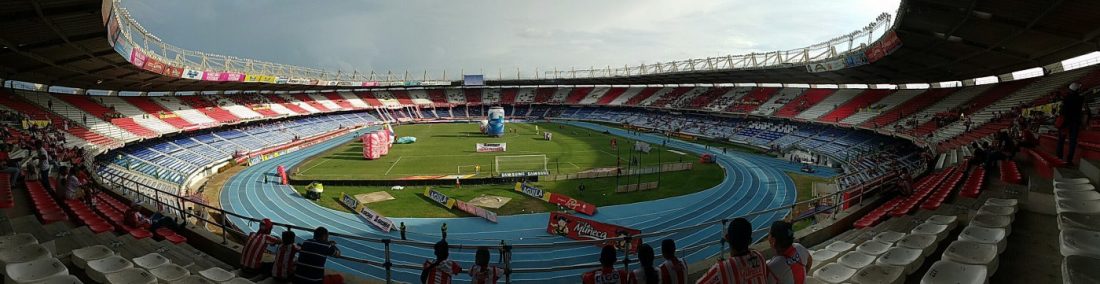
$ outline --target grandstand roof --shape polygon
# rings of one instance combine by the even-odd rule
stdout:
[[[491,85],[584,84],[658,84],[754,82],[771,83],[925,83],[960,80],[1000,74],[1049,64],[1100,49],[1100,19],[1093,11],[1100,9],[1100,2],[1091,0],[1036,1],[1020,0],[982,1],[978,0],[904,0],[895,29],[903,45],[894,53],[872,64],[830,72],[809,73],[804,66],[747,70],[692,71],[654,75],[602,78],[497,80],[486,82]],[[130,64],[109,46],[101,14],[101,2],[97,0],[26,0],[0,3],[0,78],[87,89],[158,91],[331,89],[336,87],[299,85],[201,81],[167,77],[142,70]]]

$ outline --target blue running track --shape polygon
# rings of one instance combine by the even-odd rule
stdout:
[[[602,207],[592,219],[639,229],[644,233],[668,230],[737,216],[793,203],[796,199],[796,188],[784,171],[799,172],[800,165],[769,157],[732,151],[728,155],[691,142],[672,140],[668,146],[691,152],[713,154],[726,171],[724,180],[716,187],[688,195],[637,203]],[[221,192],[222,209],[255,218],[269,218],[276,222],[308,227],[323,225],[333,232],[370,238],[400,238],[396,231],[386,234],[368,225],[356,215],[321,207],[301,197],[289,186],[263,182],[263,175],[275,175],[277,165],[290,168],[311,156],[354,139],[367,130],[361,130],[246,168],[228,181]],[[510,244],[534,244],[563,243],[554,247],[517,249],[513,252],[512,267],[516,269],[595,263],[599,253],[597,246],[586,244],[570,244],[567,239],[549,235],[544,231],[548,220],[548,213],[499,216],[499,224],[493,224],[476,217],[464,218],[392,218],[395,223],[404,222],[408,227],[410,241],[437,242],[440,224],[448,223],[448,242],[453,245],[499,245],[503,239]],[[700,228],[650,237],[643,240],[658,249],[662,239],[673,238],[682,249],[720,240],[721,225],[717,223]],[[384,246],[380,243],[335,238],[344,256],[384,262]],[[579,281],[580,270],[513,274],[513,281],[517,283],[574,283]],[[393,245],[392,252],[393,263],[418,265],[433,256],[431,248]],[[329,260],[328,268],[368,278],[383,278],[385,273],[382,268],[341,260]],[[660,143],[665,137],[651,134],[631,135],[628,131],[585,122],[561,122],[656,144]],[[787,209],[753,216],[750,220],[758,230],[754,237],[762,238],[767,225],[786,216]],[[710,245],[681,255],[687,262],[695,262],[716,255],[721,248],[717,245]],[[464,268],[471,267],[474,249],[461,249],[451,251],[451,258],[460,262]],[[419,271],[394,269],[394,280],[413,283],[419,281]],[[255,231],[259,225],[239,218],[229,218],[232,222],[246,231]],[[836,174],[829,168],[817,168],[817,176],[830,177]],[[455,283],[468,283],[468,276],[457,276]],[[299,238],[310,237],[309,232],[297,232]]]

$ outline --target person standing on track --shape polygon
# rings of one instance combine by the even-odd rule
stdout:
[[[759,252],[748,248],[752,241],[752,225],[746,218],[736,218],[730,222],[726,235],[726,241],[730,243],[731,251],[730,258],[719,261],[711,267],[703,277],[698,280],[696,284],[765,284],[769,275],[767,263],[763,255]]]
[[[601,264],[601,268],[587,272],[582,275],[582,283],[587,284],[627,284],[627,271],[613,268],[616,262],[616,248],[612,245],[605,245],[602,250],[599,261]]]

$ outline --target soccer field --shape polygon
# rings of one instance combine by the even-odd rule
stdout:
[[[541,164],[533,165],[529,162],[518,165],[503,164],[500,170],[496,168],[495,156],[546,155],[545,169],[552,174],[570,174],[598,168],[615,168],[620,161],[625,168],[634,156],[641,166],[682,161],[693,161],[699,158],[694,155],[667,151],[659,145],[653,145],[649,154],[633,151],[633,140],[626,137],[618,137],[571,126],[551,123],[508,123],[505,135],[499,138],[487,136],[479,132],[479,125],[472,123],[448,123],[444,124],[420,124],[394,126],[397,137],[411,136],[417,138],[417,142],[410,144],[395,144],[387,155],[375,160],[365,160],[362,155],[362,143],[358,141],[350,142],[325,152],[305,162],[297,167],[293,178],[301,180],[379,180],[462,174],[474,174],[478,177],[488,177],[497,170],[509,171],[522,166],[543,168]],[[475,143],[507,143],[507,152],[479,153],[475,151]],[[550,131],[553,135],[551,142],[544,140],[542,134],[536,133],[536,126],[540,132]],[[611,147],[611,139],[617,139],[619,147]]]

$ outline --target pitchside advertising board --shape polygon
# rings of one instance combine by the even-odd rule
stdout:
[[[504,172],[500,173],[500,177],[505,178],[512,178],[527,177],[544,176],[549,175],[549,171],[525,171],[521,172]]]
[[[450,198],[442,193],[425,187],[424,195],[430,199],[438,203],[444,207],[450,209],[456,208],[461,211],[483,218],[493,223],[497,223],[497,217],[496,213],[474,205],[465,202],[460,200]]]
[[[610,238],[633,236],[639,235],[642,231],[616,225],[604,223],[583,218],[568,214],[557,212],[551,212],[549,221],[546,229],[549,234],[565,237],[576,240],[604,240]],[[619,250],[625,250],[627,243],[625,240],[609,240],[597,246],[613,245]],[[629,249],[629,253],[635,253],[637,248],[641,243],[641,238],[631,238]]]
[[[554,204],[564,207],[577,212],[583,213],[590,216],[594,215],[597,209],[595,205],[582,201],[573,198],[562,194],[547,192],[536,187],[518,181],[515,185],[515,191],[520,192],[526,195]]]
[[[360,204],[360,202],[352,196],[345,193],[341,193],[342,195],[340,200],[343,205],[359,215],[372,225],[381,230],[388,233],[394,226],[392,221],[385,217],[370,209],[364,204]]]
[[[505,152],[507,147],[505,143],[477,143],[475,148],[476,152]]]

